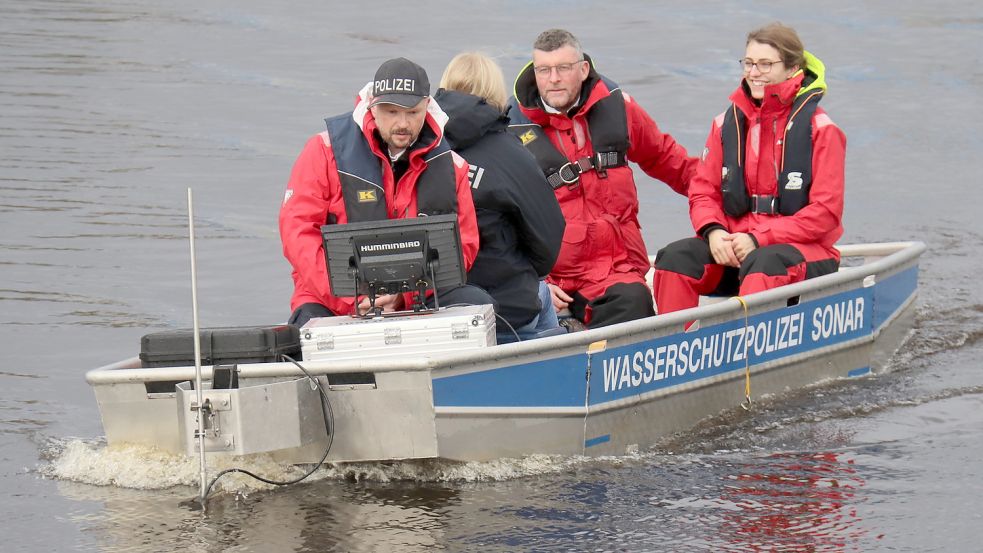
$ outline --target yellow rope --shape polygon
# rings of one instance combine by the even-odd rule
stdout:
[[[749,348],[747,336],[747,330],[749,326],[749,309],[745,300],[740,296],[735,296],[743,307],[744,312],[745,332],[743,336],[744,344],[745,374],[745,401],[741,403],[741,407],[749,411],[751,407],[751,378],[749,358]]]

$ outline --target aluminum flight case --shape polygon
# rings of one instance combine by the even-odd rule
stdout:
[[[312,319],[300,329],[300,339],[303,359],[307,361],[318,360],[338,360],[432,354],[492,346],[496,344],[495,315],[491,305],[444,307],[435,312],[365,319],[348,316],[325,317]]]

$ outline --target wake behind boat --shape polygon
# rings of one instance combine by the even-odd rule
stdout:
[[[89,371],[85,376],[95,393],[109,445],[138,443],[178,454],[198,455],[197,414],[206,416],[205,451],[238,454],[265,452],[286,463],[314,463],[323,458],[333,462],[433,458],[471,461],[536,454],[585,455],[618,455],[648,446],[707,417],[767,394],[779,394],[827,379],[856,377],[886,369],[886,363],[909,331],[917,291],[918,261],[926,246],[918,241],[841,246],[844,265],[839,272],[745,297],[711,302],[696,308],[585,331],[510,344],[489,346],[463,339],[461,349],[387,356],[335,359],[326,354],[314,360],[247,362],[202,367],[204,410],[195,404],[195,363],[150,368],[138,356]]]

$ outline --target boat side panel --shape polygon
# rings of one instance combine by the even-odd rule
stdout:
[[[868,288],[858,288],[789,307],[781,307],[748,317],[747,321],[742,317],[692,332],[681,333],[609,349],[592,357],[591,406],[711,378],[744,368],[810,352],[872,334],[873,292]]]
[[[434,378],[434,404],[438,407],[567,407],[585,404],[584,380],[589,359],[591,371],[589,404],[593,406],[713,377],[743,368],[748,362],[744,352],[751,356],[750,364],[764,363],[870,335],[872,330],[872,289],[858,288],[790,307],[784,307],[749,316],[746,325],[743,316],[696,331],[640,340],[636,338],[622,346],[610,347],[600,353],[571,355],[532,363],[526,363]]]
[[[557,408],[555,414],[509,411],[506,393],[491,394],[499,399],[491,409],[458,409],[442,403],[434,390],[438,408],[437,425],[441,456],[456,459],[489,459],[534,451],[555,454],[619,455],[684,429],[713,414],[737,407],[745,398],[745,363],[750,363],[752,397],[786,392],[830,378],[846,378],[870,372],[872,351],[895,348],[899,342],[875,344],[875,305],[880,297],[881,313],[892,318],[910,311],[916,266],[885,278],[872,287],[862,287],[859,281],[802,298],[802,303],[788,307],[777,301],[750,315],[746,326],[742,317],[708,325],[701,330],[624,343],[591,356],[590,411],[585,428],[583,412],[575,415]],[[482,386],[509,389],[523,384],[492,377],[496,370],[483,372]],[[465,403],[464,391],[479,395],[482,387],[458,383],[456,402]],[[528,406],[536,390],[547,388],[542,381],[526,391],[523,405]],[[691,361],[690,353],[706,361],[705,367]],[[749,362],[742,356],[745,343],[750,353]],[[878,285],[889,289],[884,296],[878,296]],[[566,359],[586,357],[570,356],[553,361],[558,364]],[[525,375],[537,369],[524,365]],[[468,373],[455,376],[468,382]],[[707,354],[704,344],[715,344]]]
[[[500,416],[482,415],[437,416],[437,429],[441,458],[470,461],[485,461],[499,458],[520,457],[534,453],[561,455],[581,455],[584,451],[580,445],[584,427],[583,416],[552,416],[543,414],[522,416],[506,415]]]
[[[353,387],[347,390],[342,386],[329,387],[327,396],[333,410],[336,432],[329,456],[330,461],[346,461],[422,458],[438,456],[430,375],[423,371],[379,373],[375,375],[376,386],[364,388]]]
[[[730,410],[735,417],[747,416],[739,406],[745,399],[745,381],[743,370],[734,373],[683,384],[673,389],[639,398],[622,400],[616,408],[592,408],[586,422],[583,414],[541,412],[517,414],[506,410],[482,412],[450,409],[438,411],[437,428],[441,457],[459,460],[485,460],[526,455],[532,452],[561,455],[620,455],[649,446],[660,439],[689,428],[709,416]],[[752,396],[756,402],[763,395],[784,393],[830,378],[842,378],[867,366],[872,346],[870,341],[860,339],[850,343],[832,346],[819,354],[804,358],[778,360],[756,369],[751,379]]]
[[[93,387],[99,408],[107,441],[110,445],[133,444],[152,446],[171,453],[184,453],[184,444],[178,430],[178,417],[177,402],[174,393],[149,394],[144,383],[130,383],[103,384]]]
[[[433,382],[434,406],[468,406],[559,407],[584,405],[587,359],[587,355],[583,353],[555,358],[517,364],[443,377],[435,376]]]
[[[874,287],[875,292],[874,301],[874,328],[878,329],[892,318],[909,300],[917,292],[918,266],[914,265],[877,282]]]
[[[589,415],[585,446],[588,455],[621,455],[638,448],[644,448],[660,439],[691,428],[706,417],[724,413],[739,420],[754,415],[754,403],[764,395],[785,393],[791,390],[797,390],[825,379],[846,377],[856,369],[866,367],[870,356],[872,342],[857,342],[852,345],[824,355],[816,356],[794,363],[781,363],[768,369],[753,373],[751,380],[752,403],[750,412],[740,408],[745,399],[745,380],[743,374],[736,374],[705,386],[694,387],[683,393],[674,393],[620,409],[614,409]]]

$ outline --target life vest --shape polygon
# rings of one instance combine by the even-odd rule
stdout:
[[[336,161],[348,222],[356,222],[387,219],[389,215],[383,183],[383,177],[380,160],[369,146],[360,127],[353,121],[351,112],[325,119],[332,150]],[[438,215],[457,212],[456,176],[451,150],[443,139],[423,159],[428,165],[416,182],[418,216]]]
[[[599,77],[609,88],[609,95],[592,104],[586,116],[588,130],[594,155],[571,161],[551,143],[542,127],[528,119],[519,108],[515,97],[511,98],[508,114],[511,120],[508,130],[518,137],[527,150],[534,155],[541,169],[554,190],[564,186],[577,184],[581,173],[591,170],[595,170],[600,178],[606,178],[606,169],[628,165],[626,155],[629,145],[627,117],[622,92],[617,84],[604,77]]]
[[[776,215],[792,215],[808,204],[812,177],[812,119],[822,95],[822,89],[798,96],[793,103],[783,140],[777,196],[761,195],[749,195],[746,187],[744,168],[744,156],[746,147],[747,123],[745,115],[733,105],[726,111],[721,131],[723,151],[723,166],[721,184],[724,211],[731,217],[740,217],[749,212]]]

